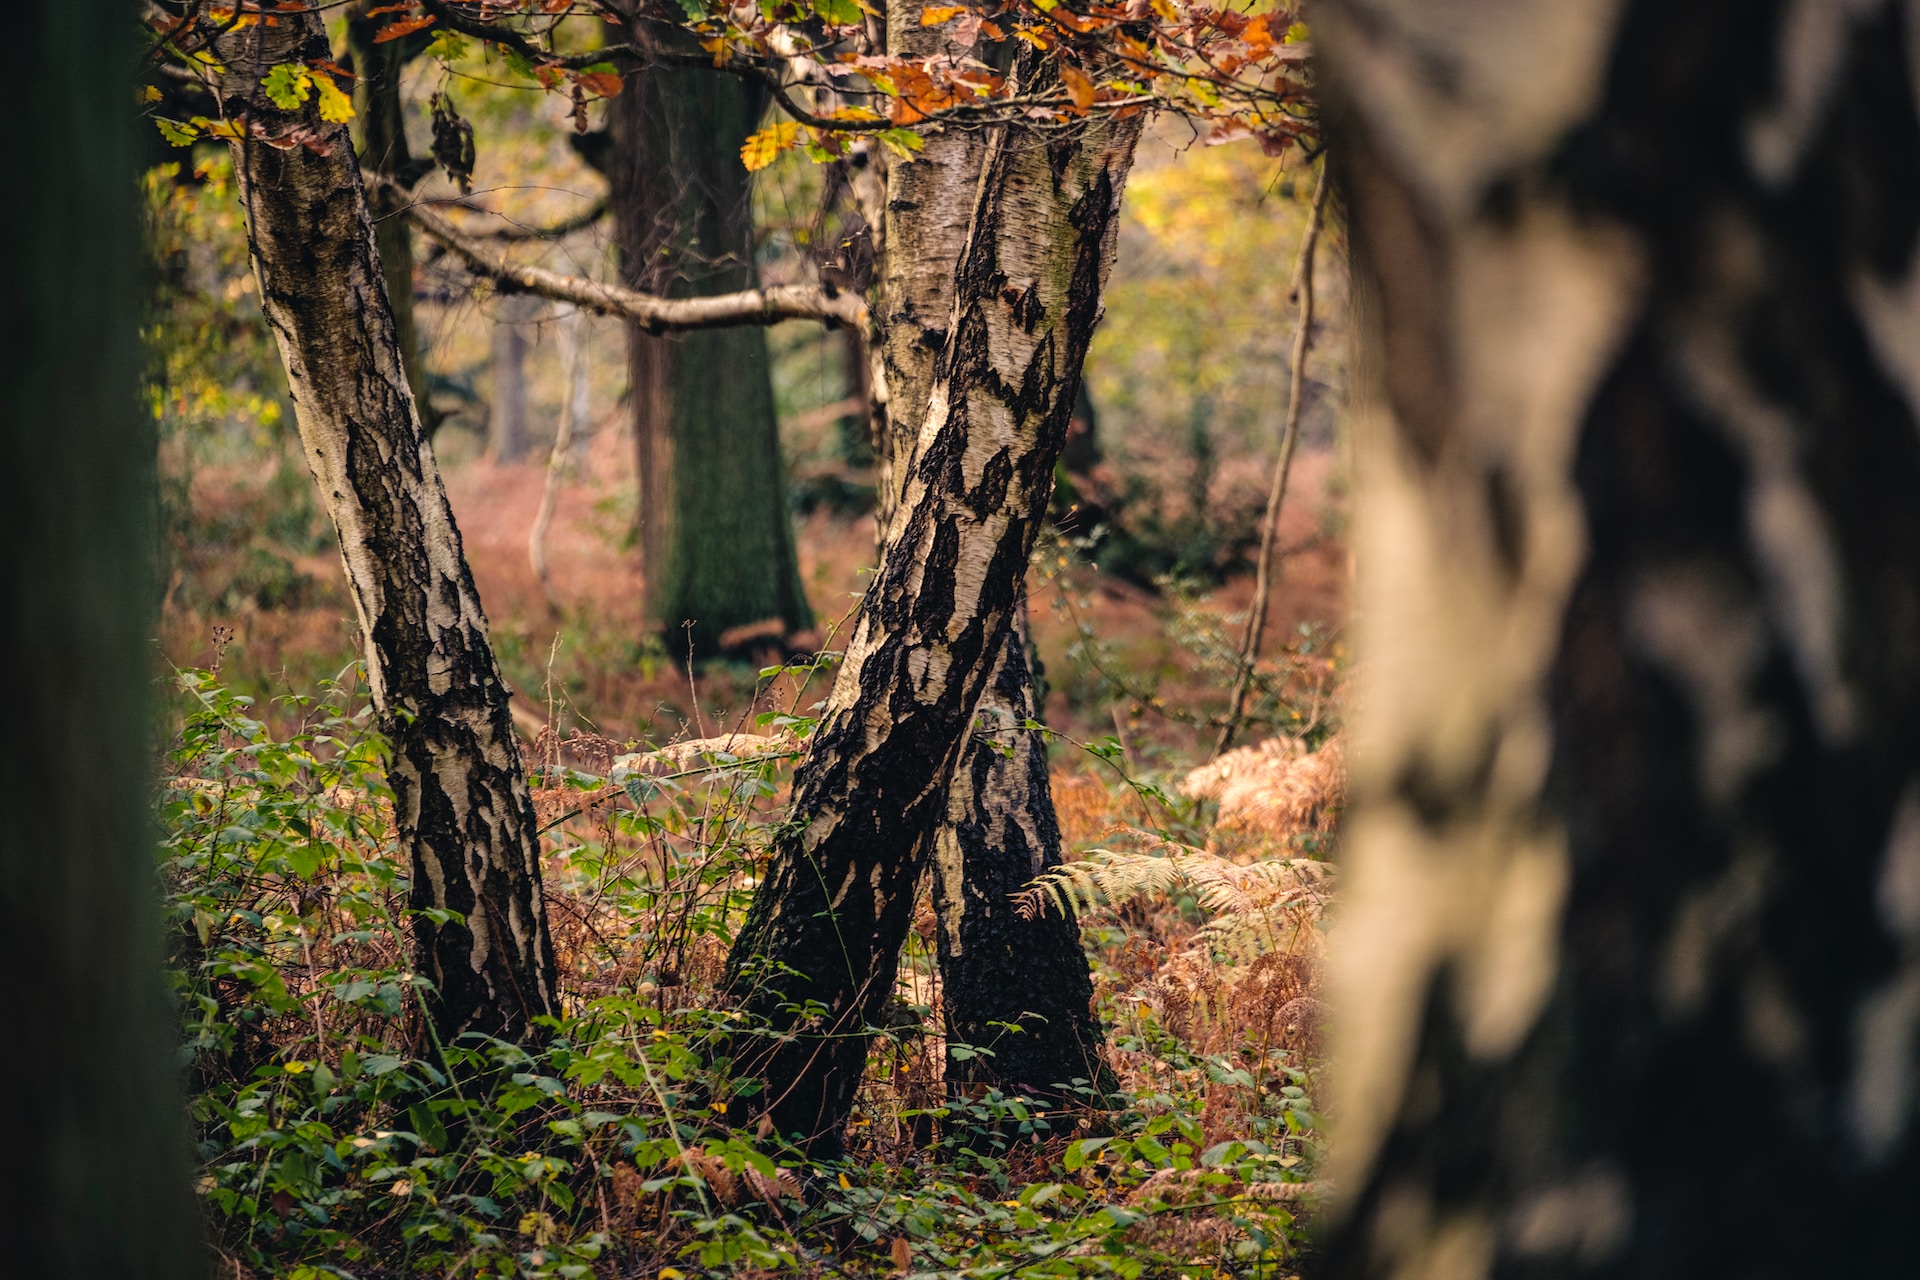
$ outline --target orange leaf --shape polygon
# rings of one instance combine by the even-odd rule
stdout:
[[[617,96],[621,91],[623,83],[621,76],[612,72],[583,72],[578,75],[577,82],[588,90],[602,97],[609,98]]]
[[[902,1272],[908,1271],[911,1267],[912,1259],[910,1243],[906,1237],[895,1236],[891,1242],[891,1256],[896,1269]]]
[[[924,9],[920,17],[920,26],[927,27],[941,25],[966,12],[965,6],[935,6]]]
[[[430,15],[413,18],[396,20],[383,27],[375,34],[374,43],[390,42],[433,25],[437,18]]]
[[[1096,97],[1096,89],[1092,80],[1079,70],[1063,62],[1058,69],[1062,83],[1076,108],[1084,112],[1093,105]]]

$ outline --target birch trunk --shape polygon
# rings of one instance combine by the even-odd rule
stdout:
[[[1331,1177],[1351,1198],[1316,1273],[1349,1277],[1910,1275],[1920,1249],[1920,1133],[1913,1122],[1920,1027],[1920,76],[1920,11],[1896,4],[1507,3],[1481,14],[1408,0],[1323,5],[1316,15],[1366,317],[1358,424],[1361,701],[1334,976],[1338,1120]]]
[[[1103,1080],[1099,1051],[1104,1036],[1091,1007],[1091,981],[1075,917],[1055,910],[1029,922],[1011,911],[1010,895],[1061,860],[1061,840],[1052,803],[1044,738],[1016,726],[1041,718],[1027,656],[1023,573],[1022,598],[978,710],[985,733],[965,747],[933,849],[932,889],[944,1025],[948,1047],[987,1048],[990,1054],[946,1058],[945,1079],[956,1095],[994,1084],[1059,1097],[1073,1080]],[[919,438],[953,312],[954,284],[979,188],[988,134],[955,130],[931,136],[916,158],[889,164],[879,329],[887,386],[876,521],[883,535],[897,503],[894,489]],[[887,21],[889,52],[899,56],[934,56],[945,46],[941,28],[920,25],[921,0],[894,0]]]
[[[1004,648],[1047,500],[1113,249],[1118,206],[1139,122],[1102,119],[1048,139],[1005,128],[992,135],[954,286],[949,334],[920,432],[907,461],[881,564],[855,623],[841,670],[795,785],[793,816],[729,956],[728,981],[748,1009],[791,1038],[739,1038],[738,1065],[767,1085],[753,1106],[818,1152],[837,1150],[866,1056],[867,1030],[890,995],[915,888],[946,807],[946,783],[969,745],[972,721]],[[794,1002],[818,1001],[818,1016],[796,1018]]]
[[[125,108],[138,32],[117,0],[74,0],[9,11],[8,36],[22,52],[14,87],[45,116],[9,138],[9,157],[25,179],[0,204],[0,542],[10,550],[0,571],[0,810],[0,969],[14,977],[9,1016],[16,1042],[1,1071],[9,1144],[7,1274],[56,1280],[187,1280],[206,1275],[171,1008],[162,971],[151,803],[155,520],[152,422],[140,406],[142,283],[136,128],[152,128]]]
[[[261,78],[277,63],[325,61],[330,51],[318,14],[307,10],[228,35],[217,48],[225,68],[218,86],[224,113],[248,132],[232,145],[263,309],[281,351],[307,458],[337,532],[363,638],[372,697],[391,745],[390,775],[400,838],[412,865],[411,905],[419,912],[455,912],[443,924],[427,913],[414,916],[416,964],[435,985],[429,1009],[443,1040],[474,1030],[515,1040],[531,1033],[530,1019],[556,1012],[555,963],[541,890],[537,828],[501,677],[453,516],[408,387],[361,179],[343,126],[320,120],[315,101],[292,113],[276,109],[260,89]]]
[[[406,134],[401,78],[407,61],[426,47],[423,35],[376,43],[379,19],[368,12],[374,0],[356,0],[348,9],[346,32],[354,69],[353,100],[360,162],[364,171],[394,178],[404,186],[411,186],[420,170],[412,156]],[[410,226],[399,214],[403,200],[383,187],[368,192],[375,219],[375,237],[409,386],[429,437],[438,429],[439,417],[431,407],[422,346],[413,312],[414,264]]]

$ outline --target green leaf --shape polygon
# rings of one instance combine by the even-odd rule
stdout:
[[[835,25],[855,25],[861,21],[861,10],[855,0],[813,0],[814,11],[822,20]]]
[[[307,101],[312,89],[313,77],[302,64],[281,64],[273,68],[261,83],[270,98],[279,109],[290,111]]]
[[[199,131],[193,127],[163,118],[155,117],[155,123],[165,140],[174,147],[189,147],[201,137]]]
[[[902,159],[909,159],[924,147],[924,139],[918,134],[906,128],[891,128],[881,132],[877,135],[880,141]]]

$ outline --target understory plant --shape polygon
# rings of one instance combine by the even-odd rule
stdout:
[[[476,1037],[443,1044],[420,1010],[426,980],[409,968],[408,869],[395,844],[382,753],[358,672],[350,669],[314,696],[289,696],[270,719],[207,670],[177,673],[180,713],[157,802],[173,987],[199,1163],[198,1188],[222,1275],[291,1277],[684,1277],[698,1275],[1289,1276],[1318,1144],[1305,1055],[1265,1033],[1215,1032],[1199,1047],[1168,1002],[1124,993],[1130,943],[1115,916],[1089,921],[1114,1057],[1127,1088],[1095,1111],[996,1093],[950,1100],[940,1084],[939,995],[928,943],[916,935],[902,970],[898,1017],[877,1030],[845,1159],[813,1164],[769,1134],[727,1126],[727,1099],[758,1086],[732,1074],[721,1046],[756,1032],[716,989],[723,956],[759,874],[809,718],[764,714],[750,732],[659,747],[580,739],[536,748],[535,797],[548,832],[543,878],[565,985],[564,1011],[524,1045]]]

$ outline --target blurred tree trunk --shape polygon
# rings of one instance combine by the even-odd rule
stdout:
[[[373,40],[380,23],[368,10],[377,7],[373,0],[354,0],[347,13],[347,42],[354,74],[353,95],[356,140],[362,171],[391,177],[409,189],[425,169],[412,158],[406,134],[401,79],[405,64],[426,49],[428,32],[378,43]],[[414,267],[410,224],[396,213],[401,199],[391,191],[375,187],[368,196],[374,214],[376,242],[408,383],[429,438],[438,430],[441,416],[431,407],[422,346],[413,313]]]
[[[964,745],[932,851],[932,892],[948,1054],[944,1079],[956,1095],[991,1083],[1052,1097],[1073,1080],[1106,1081],[1100,1055],[1103,1033],[1091,1006],[1092,984],[1075,917],[1054,909],[1030,922],[1015,913],[1011,899],[1034,875],[1061,862],[1061,839],[1051,796],[1045,739],[1018,726],[1041,717],[1029,664],[1023,569],[1020,596],[977,711],[984,732]],[[889,164],[879,324],[887,390],[878,524],[883,538],[920,433],[953,313],[956,277],[979,192],[987,133],[952,129],[931,137],[916,158]],[[945,44],[940,28],[920,25],[921,0],[894,0],[888,11],[888,51],[897,56],[929,56]],[[1074,365],[1068,400],[1078,404],[1081,368]],[[953,1048],[987,1048],[991,1055],[953,1056]],[[1061,197],[1042,188],[1036,198]]]
[[[140,273],[134,127],[149,127],[126,109],[135,31],[119,4],[78,0],[70,4],[22,6],[9,20],[18,88],[47,115],[14,135],[11,148],[24,180],[0,205],[0,534],[10,552],[0,573],[0,666],[7,683],[0,749],[0,963],[17,978],[11,1015],[17,1039],[0,1072],[7,1108],[10,1151],[8,1273],[57,1280],[181,1280],[204,1273],[197,1208],[189,1189],[188,1142],[165,1000],[149,815],[154,438],[138,403]]]
[[[1337,1116],[1332,1177],[1349,1199],[1318,1276],[1887,1277],[1913,1275],[1920,1247],[1920,1135],[1913,1124],[1920,1013],[1920,37],[1912,5],[1512,2],[1480,12],[1403,0],[1329,4],[1315,14],[1366,319],[1357,421],[1362,679],[1336,968]]]
[[[742,1037],[735,1045],[739,1068],[766,1081],[766,1093],[749,1104],[819,1152],[837,1151],[866,1057],[867,1030],[890,998],[916,886],[946,808],[948,780],[970,746],[974,716],[1004,651],[1048,495],[1112,254],[1118,207],[1139,123],[1102,118],[1070,132],[1039,136],[1003,127],[990,137],[978,197],[952,287],[953,328],[917,442],[904,468],[882,562],[855,622],[843,664],[795,784],[792,817],[730,954],[727,981],[750,1011],[795,1034],[790,1040]],[[791,1004],[817,1000],[824,1012],[797,1025]]]
[[[460,918],[415,915],[416,964],[436,987],[429,1009],[444,1039],[472,1030],[515,1039],[530,1034],[530,1018],[556,1012],[555,965],[541,889],[537,829],[501,677],[453,516],[405,376],[365,197],[344,126],[323,122],[314,100],[295,112],[278,111],[259,88],[269,67],[298,60],[321,62],[330,53],[319,16],[311,10],[225,36],[216,48],[226,66],[219,88],[226,115],[249,123],[253,136],[232,143],[264,311],[281,351],[309,464],[336,528],[363,636],[373,699],[392,747],[389,769],[400,836],[412,865],[411,905],[419,912],[453,912]],[[308,144],[271,145],[293,134]]]
[[[543,307],[539,299],[525,294],[508,294],[496,300],[490,335],[490,365],[492,393],[489,409],[489,447],[496,462],[506,464],[523,461],[530,447],[526,362],[532,323]]]
[[[759,325],[658,335],[629,322],[630,379],[639,455],[641,536],[649,617],[665,629],[668,648],[678,651],[689,642],[700,657],[718,651],[722,632],[776,618],[791,632],[806,629],[812,620],[799,576],[781,456],[766,333]],[[750,177],[738,154],[766,106],[763,91],[736,77],[701,69],[655,65],[628,72],[624,89],[609,105],[612,204],[625,284],[664,297],[702,296],[758,288]],[[684,33],[655,27],[654,39],[687,43]]]

